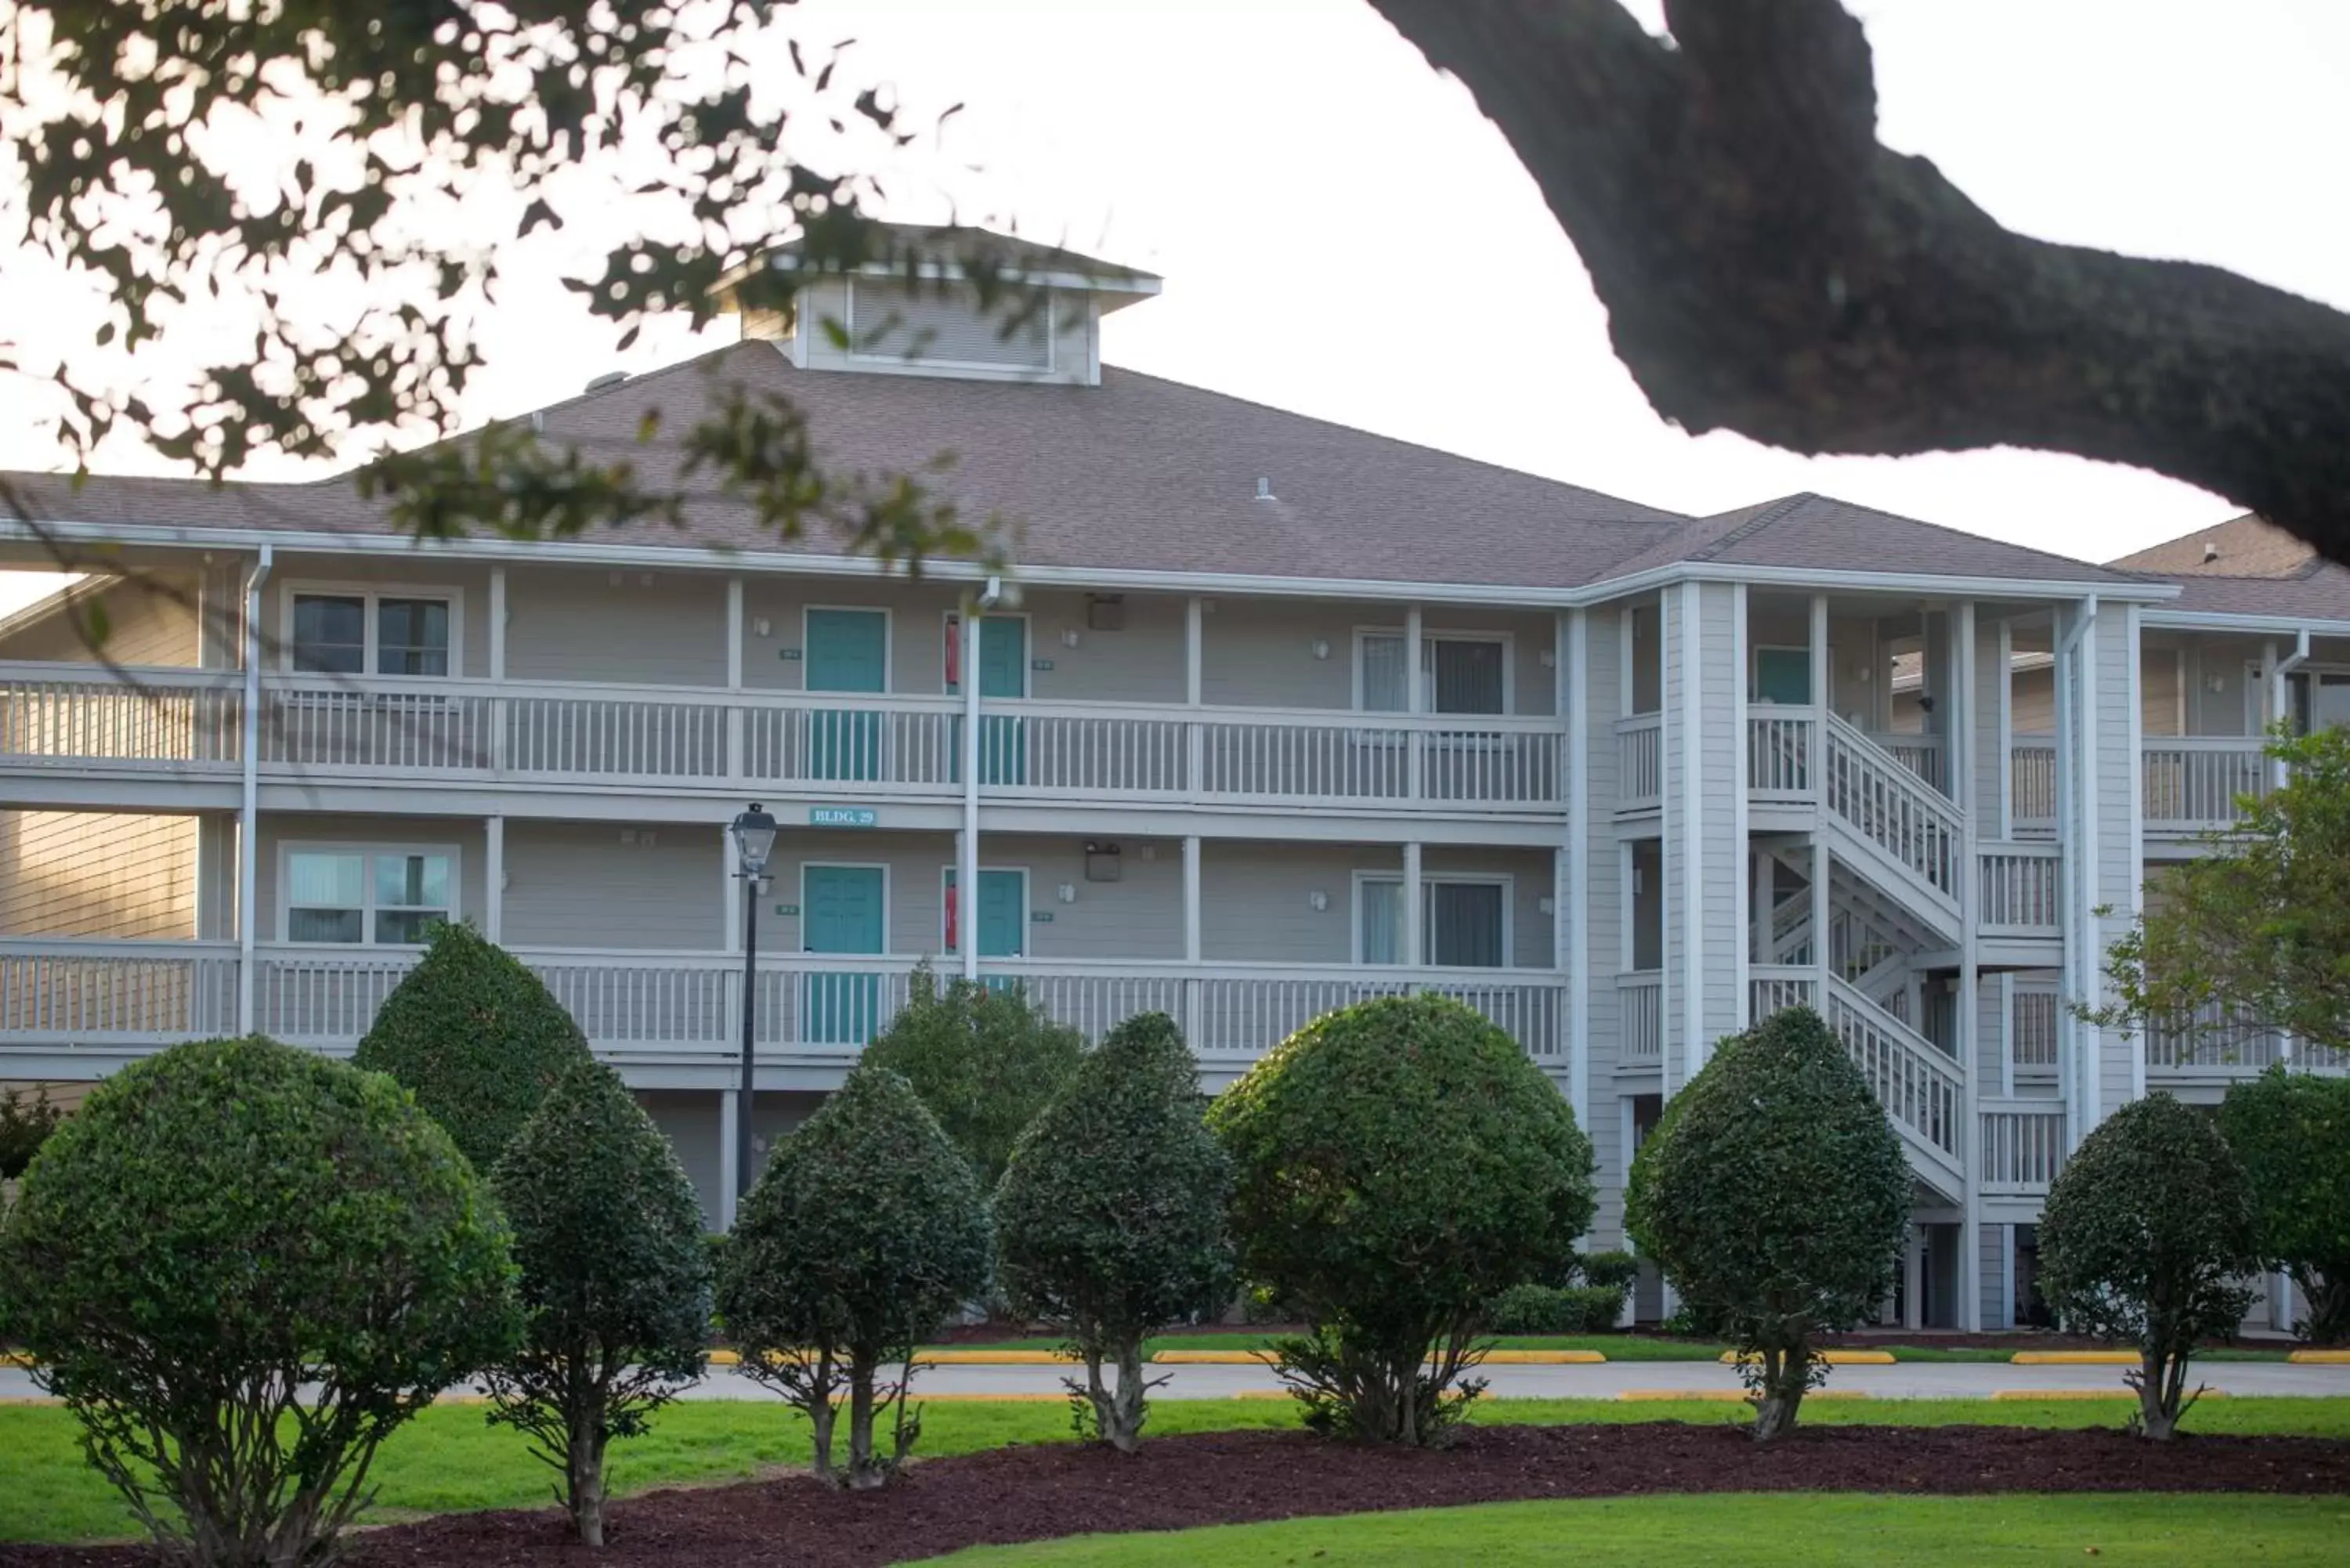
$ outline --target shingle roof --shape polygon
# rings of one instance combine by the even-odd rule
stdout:
[[[897,472],[943,452],[956,460],[941,483],[970,516],[997,514],[1019,525],[1014,559],[1032,566],[1494,587],[1574,587],[1683,562],[2032,580],[2131,581],[2124,573],[1806,493],[1702,520],[1111,366],[1095,388],[795,369],[775,344],[754,339],[543,410],[546,436],[611,458],[625,453],[653,483],[675,479],[676,448],[635,439],[646,413],[659,409],[666,431],[688,429],[725,385],[788,394],[806,412],[824,459],[841,470]],[[198,482],[98,477],[76,493],[59,479],[20,478],[50,517],[101,523],[385,534],[390,525],[339,477],[300,484],[208,486]],[[743,504],[705,493],[690,507],[688,536],[648,531],[630,542],[704,544],[771,554],[783,549]],[[822,537],[790,547],[794,553],[831,553],[837,546]],[[1269,480],[1274,500],[1257,499],[1258,479]]]
[[[2350,570],[2320,557],[2311,545],[2251,513],[2121,557],[2110,565],[2178,583],[2182,595],[2167,608],[2197,613],[2237,614],[2350,621]]]

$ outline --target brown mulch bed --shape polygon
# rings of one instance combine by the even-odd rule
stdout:
[[[920,1463],[887,1493],[838,1493],[802,1478],[652,1493],[612,1505],[608,1550],[597,1554],[572,1544],[552,1511],[458,1514],[367,1532],[349,1555],[357,1568],[875,1568],[986,1542],[1011,1543],[1094,1532],[1126,1532],[1516,1500],[1700,1491],[1856,1490],[1964,1494],[2002,1491],[2227,1491],[2324,1494],[2350,1490],[2350,1440],[2195,1436],[2155,1445],[2111,1429],[2045,1431],[1983,1427],[1813,1428],[1761,1449],[1731,1426],[1661,1423],[1621,1426],[1473,1428],[1445,1452],[1365,1449],[1325,1442],[1295,1431],[1211,1434],[1152,1439],[1137,1458],[1062,1445],[1012,1448]],[[20,1568],[145,1568],[152,1555],[140,1548],[0,1548],[0,1563]]]

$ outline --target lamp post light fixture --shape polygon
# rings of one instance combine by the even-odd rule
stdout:
[[[735,1198],[737,1210],[755,1179],[752,1158],[754,1081],[755,997],[758,902],[766,867],[778,832],[778,823],[754,802],[730,825],[738,857],[737,875],[745,888],[744,965],[743,996],[740,1096],[737,1109]]]

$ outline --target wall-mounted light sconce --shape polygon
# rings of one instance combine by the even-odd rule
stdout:
[[[1866,684],[1871,681],[1873,678],[1873,670],[1867,666],[1864,665],[1857,668],[1855,671],[1855,678],[1858,682]]]
[[[1065,628],[1061,635],[1061,640],[1064,646],[1073,649],[1080,645],[1081,632],[1074,627]]]
[[[764,639],[771,636],[771,621],[767,617],[755,618],[753,624],[755,636]]]
[[[1326,660],[1330,654],[1330,645],[1326,639],[1315,639],[1311,644],[1311,650],[1314,658],[1318,660]]]
[[[1539,660],[1542,667],[1547,669],[1556,669],[1557,658],[1555,650],[1545,649],[1539,652]]]
[[[1329,904],[1329,895],[1325,891],[1316,889],[1308,893],[1309,907],[1316,912],[1326,912]]]
[[[1056,898],[1062,904],[1072,904],[1076,900],[1077,889],[1075,884],[1065,882],[1058,885],[1056,888]]]
[[[2213,673],[2207,678],[2207,689],[2210,693],[2219,694],[2224,691],[2226,684],[2224,675]]]
[[[1546,916],[1554,915],[1557,907],[1554,898],[1545,896],[1539,898],[1537,904],[1539,912]]]

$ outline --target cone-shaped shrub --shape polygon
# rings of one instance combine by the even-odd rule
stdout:
[[[2136,1347],[2142,1360],[2125,1378],[2139,1396],[2140,1409],[2133,1423],[2148,1438],[2169,1438],[2190,1400],[2184,1390],[2190,1355],[2199,1341],[2235,1331],[2254,1293],[2245,1280],[2261,1267],[2254,1205],[2245,1173],[2211,1116],[2159,1093],[2123,1106],[2085,1137],[2053,1183],[2039,1229],[2039,1290],[2066,1328]]]
[[[2350,1079],[2289,1071],[2280,1066],[2229,1088],[2220,1110],[2221,1131],[2244,1168],[2258,1215],[2260,1250],[2289,1271],[2308,1311],[2293,1326],[2302,1337],[2322,1345],[2350,1344]]]
[[[982,983],[957,978],[941,984],[925,965],[910,976],[909,1001],[865,1051],[864,1060],[903,1075],[972,1168],[985,1191],[1000,1179],[1015,1140],[1045,1106],[1065,1086],[1085,1050],[1082,1034],[1057,1023],[1017,984]]]
[[[420,1106],[443,1126],[475,1168],[485,1173],[555,1082],[575,1063],[588,1058],[585,1039],[571,1016],[524,964],[466,925],[438,926],[417,964],[386,999],[353,1058],[356,1066],[388,1074],[411,1091]]]
[[[87,1454],[173,1555],[219,1568],[274,1568],[322,1562],[367,1496],[367,1469],[380,1441],[440,1392],[510,1353],[519,1329],[505,1229],[451,1138],[388,1079],[262,1038],[191,1042],[126,1068],[96,1090],[36,1157],[0,1243],[0,1334],[20,1339],[42,1368],[36,1375],[81,1421]]]
[[[1564,1097],[1505,1033],[1458,1002],[1421,995],[1369,1002],[1325,1014],[1274,1048],[1211,1107],[1209,1125],[1234,1158],[1233,1228],[1243,1275],[1301,1314],[1314,1332],[1279,1345],[1280,1369],[1317,1428],[1377,1441],[1434,1442],[1458,1417],[1462,1400],[1447,1394],[1474,1361],[1487,1303],[1511,1285],[1563,1274],[1594,1211],[1593,1152]]]
[[[833,1480],[834,1398],[845,1389],[850,1421],[847,1485],[862,1489],[884,1484],[919,1438],[919,1415],[907,1407],[910,1353],[956,1309],[985,1289],[992,1262],[987,1210],[971,1168],[902,1076],[867,1062],[851,1070],[840,1090],[778,1145],[743,1207],[719,1269],[718,1310],[746,1374],[764,1381],[811,1417],[816,1474]],[[889,1452],[876,1449],[876,1417],[891,1423]],[[890,1364],[902,1368],[893,1379],[880,1374]]]
[[[1231,1288],[1232,1259],[1224,1216],[1232,1184],[1230,1160],[1204,1126],[1196,1064],[1172,1019],[1156,1012],[1128,1019],[1081,1062],[1066,1089],[1031,1124],[1015,1147],[994,1203],[1000,1276],[1016,1312],[1049,1320],[1065,1331],[1086,1365],[1086,1381],[1068,1385],[1103,1438],[1123,1452],[1136,1449],[1146,1416],[1142,1343],[1156,1328],[1222,1304]],[[1105,1362],[1117,1368],[1114,1386],[1104,1378]]]
[[[711,1254],[693,1188],[667,1140],[609,1066],[582,1060],[565,1075],[518,1132],[494,1168],[493,1182],[513,1231],[525,1326],[519,1351],[492,1372],[493,1418],[526,1433],[535,1454],[555,1469],[577,1534],[588,1545],[603,1544],[604,1459],[609,1441],[643,1434],[652,1413],[705,1369],[711,1304]]]
[[[1912,1178],[1899,1141],[1862,1075],[1816,1012],[1798,1007],[1777,1014],[1718,1045],[1711,1061],[1674,1099],[1636,1158],[1627,1194],[1627,1229],[1670,1282],[1699,1327],[1731,1339],[1756,1407],[1754,1438],[1768,1440],[1794,1424],[1803,1396],[1825,1377],[1818,1337],[1856,1326],[1874,1315],[1891,1289],[1907,1231]]]

